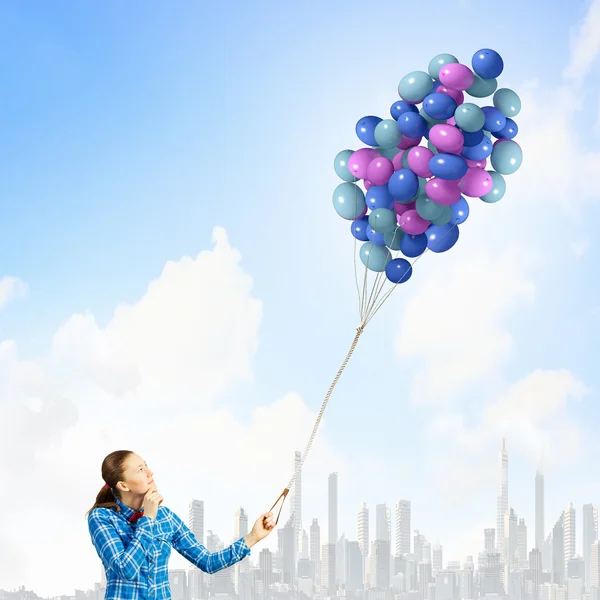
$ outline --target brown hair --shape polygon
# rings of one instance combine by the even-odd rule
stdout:
[[[115,501],[116,498],[120,498],[120,493],[116,486],[118,482],[123,480],[124,464],[126,460],[134,451],[128,450],[119,450],[111,453],[104,458],[101,469],[102,478],[105,483],[98,493],[94,505],[87,511],[86,516],[93,510],[101,507],[112,508],[119,512],[120,508]]]

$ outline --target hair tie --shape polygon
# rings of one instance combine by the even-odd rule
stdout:
[[[107,483],[105,483],[105,487],[109,489],[112,487]]]

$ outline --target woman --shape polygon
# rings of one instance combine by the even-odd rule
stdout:
[[[210,553],[198,541],[190,530],[174,512],[162,504],[163,500],[155,485],[152,472],[140,456],[128,449],[110,453],[102,462],[102,476],[105,484],[98,494],[94,505],[87,514],[89,531],[93,543],[106,571],[107,586],[105,600],[152,600],[167,599],[171,597],[168,576],[168,562],[172,547],[194,565],[208,573],[213,573],[237,563],[250,553],[250,548],[268,535],[275,525],[272,513],[265,513],[255,522],[251,532],[221,551]]]

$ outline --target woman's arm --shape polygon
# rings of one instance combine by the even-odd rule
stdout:
[[[88,514],[88,525],[93,544],[104,565],[110,568],[120,577],[127,580],[134,580],[145,561],[149,547],[152,543],[152,534],[154,519],[144,516],[139,519],[132,541],[126,550],[108,513],[109,509],[99,508]]]

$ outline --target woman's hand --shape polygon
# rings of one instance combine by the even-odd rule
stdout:
[[[256,520],[250,533],[244,538],[249,548],[255,544],[268,536],[271,531],[275,528],[275,522],[272,511],[263,514]]]
[[[144,516],[147,516],[151,518],[156,518],[159,505],[163,502],[163,498],[158,492],[155,488],[151,488],[145,495],[143,500]]]

